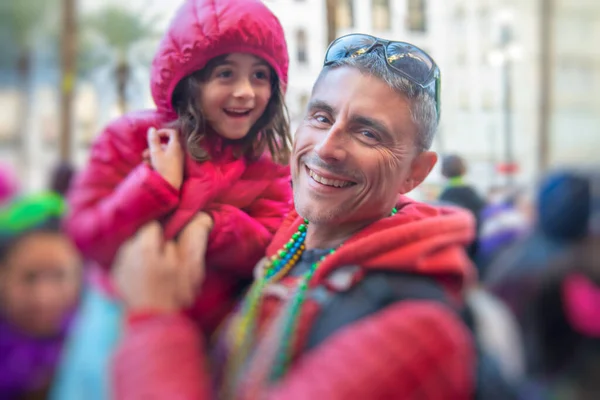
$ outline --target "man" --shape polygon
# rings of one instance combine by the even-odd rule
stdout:
[[[117,279],[131,314],[114,366],[115,394],[119,399],[164,398],[206,399],[210,398],[337,399],[468,399],[473,393],[474,352],[470,335],[451,305],[461,302],[461,290],[469,278],[471,266],[463,248],[474,237],[473,218],[466,212],[418,204],[403,196],[424,181],[438,159],[429,149],[438,123],[439,70],[428,54],[410,44],[384,41],[367,35],[354,34],[337,39],[328,49],[324,67],[313,89],[306,116],[296,132],[291,164],[295,207],[281,227],[256,272],[256,279],[240,308],[219,333],[211,355],[211,370],[207,369],[205,347],[196,328],[177,313],[178,259],[172,243],[161,244],[161,230],[156,224],[145,228],[123,254]],[[432,282],[447,295],[448,304],[430,299],[420,287],[431,288]]]

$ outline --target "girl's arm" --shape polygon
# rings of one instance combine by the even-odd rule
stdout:
[[[264,177],[272,181],[259,197],[247,208],[243,210],[232,206],[219,204],[209,206],[205,211],[213,219],[213,227],[208,241],[207,256],[212,266],[229,270],[245,277],[251,277],[254,266],[265,255],[265,251],[284,218],[291,209],[292,199],[289,168],[277,165],[271,164],[271,177]]]
[[[177,206],[179,199],[179,189],[175,187],[156,170],[144,163],[142,154],[147,147],[147,130],[153,123],[150,116],[139,115],[123,117],[110,124],[101,134],[93,146],[87,166],[77,177],[68,195],[71,210],[65,221],[66,229],[85,256],[96,261],[104,266],[110,265],[119,246],[139,229],[145,223],[165,215]]]

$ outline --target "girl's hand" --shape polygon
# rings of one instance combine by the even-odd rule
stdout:
[[[181,232],[178,238],[178,254],[181,261],[180,266],[182,273],[180,274],[179,291],[180,301],[187,306],[191,305],[198,294],[198,290],[204,279],[205,273],[205,259],[208,239],[213,223],[212,218],[204,212],[200,212],[194,218]]]
[[[162,129],[157,131],[154,127],[148,129],[148,135],[147,140],[149,148],[149,157],[150,165],[169,183],[178,190],[180,189],[183,181],[184,159],[184,152],[180,144],[177,131],[170,129]]]
[[[113,267],[113,277],[120,295],[129,311],[135,311],[176,312],[184,306],[179,295],[181,277],[183,273],[175,242],[164,242],[162,229],[158,222],[151,222],[140,229],[136,235],[120,249]]]

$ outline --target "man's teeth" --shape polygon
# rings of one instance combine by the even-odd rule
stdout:
[[[351,185],[353,184],[351,183],[353,182],[330,179],[325,178],[318,175],[316,173],[309,169],[309,175],[316,181],[324,185],[336,187],[340,188],[347,187]]]

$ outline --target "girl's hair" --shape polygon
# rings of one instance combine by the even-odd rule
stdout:
[[[284,95],[277,75],[271,66],[271,96],[263,114],[251,128],[249,133],[242,139],[234,142],[241,145],[235,154],[236,158],[244,156],[253,159],[257,159],[268,149],[274,161],[283,164],[288,164],[291,150],[291,137],[288,112],[284,102]],[[208,80],[214,69],[224,61],[227,55],[212,58],[203,69],[192,74],[181,80],[174,90],[172,102],[179,118],[170,126],[179,131],[192,158],[201,162],[210,159],[209,152],[202,146],[207,134],[206,120],[199,106],[200,85]]]

